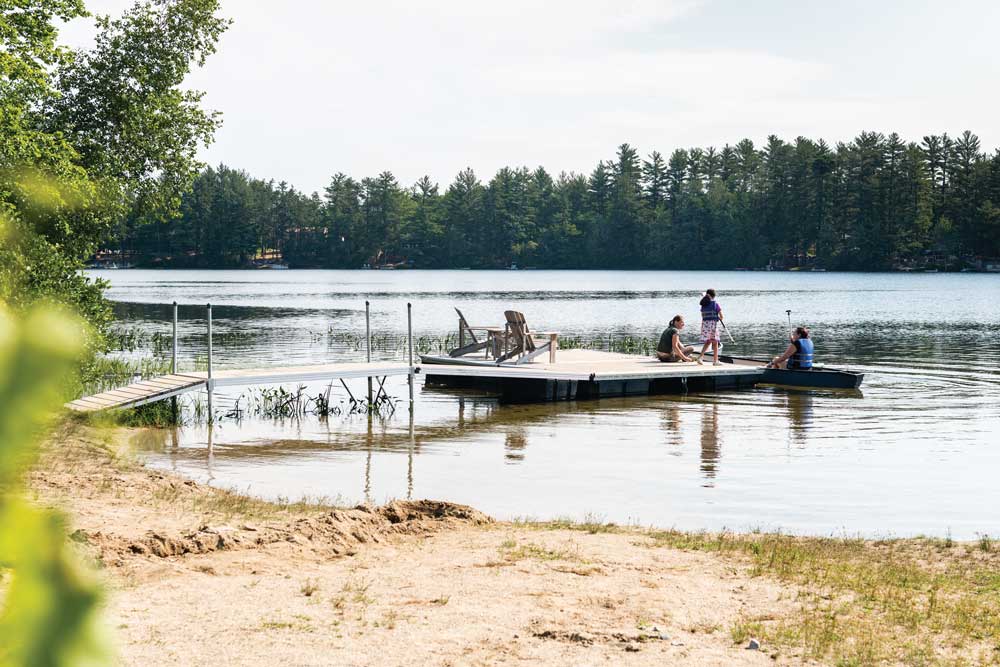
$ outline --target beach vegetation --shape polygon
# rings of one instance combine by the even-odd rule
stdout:
[[[72,376],[83,349],[83,322],[63,312],[38,305],[17,315],[0,303],[0,575],[9,575],[0,589],[0,665],[69,665],[110,663],[110,648],[98,615],[104,593],[91,572],[79,560],[66,537],[65,519],[57,512],[36,507],[24,498],[24,473],[38,459],[38,443],[50,426],[60,400],[61,385]]]

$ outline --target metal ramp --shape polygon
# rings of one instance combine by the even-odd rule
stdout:
[[[93,412],[104,410],[134,407],[168,398],[200,388],[206,384],[206,378],[194,375],[178,374],[169,374],[130,384],[123,387],[80,398],[66,404],[67,408],[79,412]]]

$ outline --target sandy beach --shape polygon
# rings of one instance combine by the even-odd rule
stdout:
[[[436,501],[397,502],[381,507],[334,508],[304,503],[271,504],[142,467],[128,451],[132,431],[65,423],[53,437],[29,482],[38,501],[57,506],[69,515],[71,536],[83,554],[97,562],[108,588],[106,618],[119,643],[121,664],[452,665],[540,664],[561,665],[744,665],[824,663],[821,655],[778,631],[813,622],[804,613],[819,603],[852,599],[854,594],[827,585],[808,591],[792,577],[771,575],[759,562],[731,551],[677,548],[678,534],[595,525],[499,523],[472,508]],[[994,656],[988,641],[941,649],[947,657]],[[846,610],[840,648],[858,643]],[[898,664],[907,664],[905,640],[900,640]],[[761,640],[760,649],[747,649],[751,638]]]

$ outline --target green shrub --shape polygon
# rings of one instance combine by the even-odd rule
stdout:
[[[83,348],[85,329],[80,320],[47,307],[33,307],[16,317],[0,302],[0,491],[0,567],[12,575],[0,615],[0,665],[25,666],[93,665],[106,664],[111,659],[106,639],[101,632],[97,612],[103,594],[90,573],[78,563],[68,544],[62,518],[54,512],[38,509],[23,500],[22,475],[37,454],[38,444],[61,401],[63,384],[73,376]]]

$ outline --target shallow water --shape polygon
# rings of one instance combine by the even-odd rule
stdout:
[[[152,465],[175,469],[194,478],[267,496],[323,495],[350,501],[429,496],[467,503],[499,517],[584,518],[588,513],[609,520],[686,528],[774,528],[810,534],[947,535],[964,538],[1000,533],[998,474],[1000,470],[1000,276],[736,272],[210,271],[93,271],[111,281],[120,319],[147,332],[170,332],[168,302],[181,302],[181,368],[204,358],[204,302],[213,302],[216,367],[246,367],[363,359],[364,300],[371,300],[377,359],[403,355],[407,302],[412,303],[415,336],[438,339],[456,329],[455,305],[474,323],[499,323],[504,308],[515,305],[533,325],[592,342],[627,336],[654,339],[670,317],[679,312],[696,321],[698,292],[714,286],[737,344],[726,350],[755,355],[780,352],[787,334],[786,308],[812,329],[821,361],[867,372],[861,393],[813,392],[763,388],[739,392],[508,407],[481,396],[418,389],[412,420],[404,400],[388,418],[336,417],[288,422],[224,420],[212,429],[196,425],[144,437],[142,444]],[[390,394],[405,399],[405,381],[389,379]],[[244,390],[232,389],[218,401],[225,408]],[[350,390],[363,392],[364,380],[355,380]],[[335,400],[347,400],[340,387]]]

